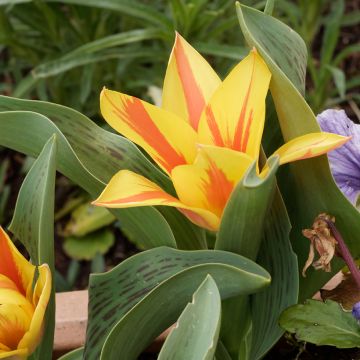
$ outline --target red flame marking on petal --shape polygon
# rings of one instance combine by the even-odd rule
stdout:
[[[150,145],[160,156],[155,159],[170,173],[173,168],[179,165],[187,164],[187,162],[183,154],[179,154],[169,143],[165,137],[151,119],[140,99],[133,97],[125,100],[120,97],[120,101],[123,103],[124,109],[117,107],[105,93],[105,96],[115,109],[114,113],[122,119],[133,130],[142,137],[144,141]]]
[[[198,125],[202,111],[205,106],[205,102],[204,97],[197,83],[189,62],[188,58],[186,56],[184,47],[178,35],[175,42],[174,51],[178,73],[182,84],[186,101],[189,117],[190,123],[195,130],[198,130]]]
[[[225,173],[220,169],[216,165],[210,158],[209,160],[209,167],[206,171],[208,176],[208,182],[204,180],[202,184],[203,190],[206,194],[206,198],[211,207],[220,218],[231,193],[235,184],[227,178]]]
[[[253,117],[251,111],[251,116],[248,117],[248,121],[245,126],[245,118],[247,110],[248,102],[251,91],[253,80],[255,68],[255,55],[253,55],[253,63],[251,76],[249,84],[241,110],[238,122],[235,130],[233,144],[232,148],[237,151],[246,152],[246,149],[249,137],[251,124]],[[244,128],[246,129],[244,132]]]
[[[226,146],[225,145],[222,137],[220,131],[210,104],[209,103],[206,107],[206,118],[209,129],[212,135],[212,138],[214,145],[222,147]]]
[[[155,191],[149,190],[151,191],[146,191],[126,197],[120,199],[116,199],[111,201],[99,202],[97,204],[107,205],[108,204],[119,204],[132,203],[141,202],[153,199],[162,199],[163,203],[165,203],[169,201],[174,202],[172,201],[177,201],[179,200],[175,198],[168,194],[167,194],[161,190],[153,190]]]
[[[14,282],[21,293],[25,296],[27,295],[23,286],[20,274],[21,269],[18,269],[10,249],[8,245],[8,241],[4,232],[0,227],[0,273],[4,275],[10,279]]]

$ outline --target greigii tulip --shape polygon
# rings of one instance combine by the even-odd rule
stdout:
[[[265,99],[268,91],[271,74],[266,64],[255,49],[237,65],[222,82],[206,60],[177,33],[166,73],[163,90],[162,108],[157,107],[134,97],[117,92],[104,89],[100,97],[101,112],[107,122],[116,130],[144,149],[170,178],[177,193],[177,197],[168,194],[157,185],[144,177],[127,170],[122,170],[113,177],[101,195],[93,204],[113,208],[163,205],[176,207],[194,223],[205,228],[216,231],[219,226],[222,213],[232,191],[253,162],[258,162],[265,117]],[[275,153],[279,158],[280,164],[321,155],[345,143],[350,138],[328,133],[318,132],[296,138],[279,148]],[[266,165],[261,173],[258,167],[258,176],[265,177],[268,170]]]
[[[43,329],[44,317],[51,291],[51,273],[49,267],[45,264],[38,267],[38,277],[35,284],[33,283],[36,267],[26,260],[16,248],[3,229],[0,226],[0,359],[26,359],[35,349],[41,339]]]

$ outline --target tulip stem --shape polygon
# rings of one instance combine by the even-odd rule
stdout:
[[[338,244],[338,247],[340,251],[341,255],[343,259],[347,265],[352,276],[359,289],[360,289],[360,272],[351,254],[342,237],[340,233],[333,222],[329,220],[325,219],[324,219],[328,225],[332,233]]]

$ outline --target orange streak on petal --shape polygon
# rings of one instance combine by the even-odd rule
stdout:
[[[206,112],[206,119],[210,130],[212,135],[213,143],[213,144],[217,146],[224,147],[225,145],[222,137],[217,123],[210,105],[211,104],[207,105],[205,110]]]
[[[217,167],[213,160],[209,159],[209,168],[206,170],[207,172],[209,182],[205,181],[202,182],[203,189],[206,195],[206,198],[209,204],[211,204],[211,209],[219,216],[221,216],[227,202],[234,187],[234,183],[228,179],[223,171]]]
[[[200,226],[213,231],[218,230],[215,228],[201,216],[198,214],[190,210],[181,208],[177,208],[181,213],[190,219],[196,224]]]
[[[24,325],[14,319],[12,321],[8,318],[0,314],[0,342],[12,350],[16,350],[18,345],[18,344],[24,335],[26,331]]]
[[[99,202],[98,204],[106,205],[107,204],[119,204],[132,203],[141,202],[152,199],[156,198],[157,199],[163,199],[164,202],[173,201],[179,201],[173,197],[172,196],[165,193],[161,190],[157,191],[153,191],[149,191],[143,192],[119,199],[111,200],[112,201]]]
[[[192,70],[188,59],[185,53],[184,47],[178,35],[177,34],[174,50],[177,68],[181,81],[183,88],[187,106],[189,117],[190,123],[195,130],[197,130],[200,117],[203,110],[205,106],[205,102],[204,97],[197,83]]]
[[[244,138],[242,143],[241,150],[239,151],[246,153],[246,150],[250,134],[250,129],[253,119],[253,109],[251,109],[248,118],[246,128],[244,134]]]
[[[0,227],[0,274],[3,274],[14,282],[21,293],[26,297],[26,292],[23,286],[21,277],[19,272],[20,270],[16,265],[14,258],[8,243],[8,240],[4,231]]]
[[[132,98],[124,100],[120,97],[120,101],[123,103],[124,109],[117,107],[111,100],[109,96],[105,93],[104,93],[108,100],[116,110],[115,114],[122,117],[130,128],[141,136],[144,140],[147,143],[160,155],[157,159],[168,172],[169,172],[176,166],[188,163],[187,162],[183,155],[178,153],[169,143],[164,135],[160,131],[157,126],[156,126],[147,112],[140,99]],[[166,153],[166,159],[161,157]]]
[[[247,91],[241,110],[238,122],[235,130],[233,143],[232,148],[242,152],[246,152],[246,149],[249,137],[250,130],[252,118],[252,109],[246,125],[246,130],[244,131],[245,122],[245,118],[247,110],[248,103],[251,91],[254,76],[255,64],[255,55],[253,55],[253,63],[251,76],[249,84]]]

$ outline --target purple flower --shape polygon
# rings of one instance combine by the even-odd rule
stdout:
[[[356,205],[360,195],[360,125],[354,123],[348,118],[344,110],[335,110],[329,109],[316,116],[322,131],[334,133],[346,136],[352,136],[352,139],[339,148],[328,153],[331,171],[338,186],[344,194],[351,202],[352,204]]]
[[[352,311],[352,315],[358,320],[360,320],[360,302],[358,302],[354,304]]]

